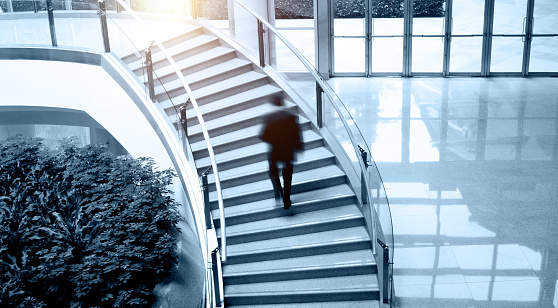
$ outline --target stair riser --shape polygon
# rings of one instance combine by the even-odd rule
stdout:
[[[365,300],[379,300],[379,292],[366,291],[355,291],[353,292],[332,292],[322,293],[300,294],[280,294],[276,295],[272,294],[268,294],[264,296],[260,295],[239,295],[235,296],[231,295],[225,295],[225,306],[236,305],[254,305],[277,304],[299,303],[320,302],[350,301]]]
[[[233,150],[240,148],[249,146],[263,142],[260,137],[256,135],[237,140],[227,143],[218,145],[213,147],[214,154],[218,154]],[[323,139],[314,139],[308,142],[304,142],[304,149],[307,150],[314,149],[323,145]],[[198,150],[193,153],[195,159],[199,159],[203,158],[208,157],[208,151],[205,149],[201,150]]]
[[[371,242],[363,240],[362,241],[358,241],[343,243],[327,244],[318,246],[302,247],[298,247],[287,250],[283,250],[275,251],[271,250],[263,252],[253,252],[248,254],[234,255],[229,254],[227,257],[227,264],[236,264],[274,260],[318,255],[367,249],[371,249]]]
[[[225,179],[226,180],[221,179],[221,185],[222,189],[223,189],[237,185],[241,185],[257,181],[269,179],[269,173],[268,169],[266,169],[246,176],[234,178],[229,180]],[[306,171],[314,168],[318,168],[330,165],[335,164],[335,158],[331,156],[300,163],[295,162],[294,167],[294,173],[299,172]],[[208,178],[209,189],[211,193],[211,191],[215,191],[216,187],[214,182],[214,178],[211,174]]]
[[[189,75],[196,72],[200,71],[221,63],[234,59],[237,55],[232,51],[225,54],[199,62],[194,64],[190,63],[188,67],[181,69],[181,73],[185,76]],[[178,76],[173,72],[169,74],[160,74],[156,72],[159,79],[162,83],[166,83],[178,79]]]
[[[251,71],[252,66],[248,64],[230,70],[224,71],[218,74],[211,76],[209,76],[203,79],[192,82],[190,82],[186,76],[186,80],[191,89],[192,90],[196,90],[210,85],[211,84],[225,80],[239,75]],[[161,88],[155,91],[161,91],[156,96],[157,101],[162,101],[166,100],[168,96],[164,91],[166,90],[170,97],[175,97],[187,93],[183,86],[179,86],[174,88],[166,87],[162,90]],[[161,84],[158,81],[156,85],[157,86]],[[178,78],[179,78],[174,74]]]
[[[343,173],[343,175],[333,176],[327,178],[319,179],[297,184],[296,183],[292,185],[292,194],[329,187],[346,183],[346,177]],[[274,193],[272,188],[270,186],[270,189],[258,192],[252,193],[248,193],[240,196],[236,196],[231,198],[225,198],[223,201],[226,207],[228,207],[246,203],[254,202],[266,199],[274,198]],[[215,200],[211,200],[210,205],[212,210],[218,208],[218,202]]]
[[[224,275],[224,285],[240,284],[257,283],[267,282],[284,281],[304,279],[311,279],[357,275],[373,274],[377,274],[377,269],[375,264],[366,264],[364,265],[359,265],[334,268],[323,268],[304,270],[289,271],[252,274],[238,275],[230,276]]]
[[[234,235],[227,234],[227,244],[231,245],[257,241],[279,238],[290,236],[294,236],[312,233],[342,229],[347,228],[363,226],[364,220],[362,217],[351,217],[350,219],[338,220],[316,224],[299,225],[295,227],[292,227],[279,230],[270,230],[254,233]],[[217,231],[219,243],[220,241],[220,231]]]
[[[273,94],[253,98],[245,101],[234,102],[236,103],[233,105],[226,106],[223,108],[214,109],[208,112],[202,112],[204,120],[207,121],[213,120],[231,114],[266,104],[270,102]],[[187,120],[189,126],[198,125],[199,122],[194,112],[189,110],[194,108],[190,106],[187,109]],[[291,109],[294,113],[297,109],[295,108]],[[282,92],[278,91],[274,94],[279,94]]]
[[[310,202],[300,205],[294,204],[290,212],[295,214],[309,212],[352,204],[357,203],[356,196],[347,196],[325,200],[318,202]],[[288,215],[289,211],[285,211],[282,207],[276,207],[269,210],[257,212],[247,212],[240,215],[228,216],[226,218],[226,225],[228,226],[262,220]],[[215,214],[213,222],[216,228],[220,228],[220,221]]]

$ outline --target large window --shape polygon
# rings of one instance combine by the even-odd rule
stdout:
[[[362,76],[384,75],[405,76],[438,75],[443,76],[455,75],[484,76],[506,75],[511,76],[526,76],[530,74],[550,76],[558,76],[558,11],[555,0],[405,0],[401,1],[387,0],[369,0],[351,1],[329,0],[331,7],[331,26],[333,30],[331,37],[332,71],[333,76],[353,75]],[[350,16],[342,15],[347,11],[353,12]],[[346,8],[351,2],[354,8]]]

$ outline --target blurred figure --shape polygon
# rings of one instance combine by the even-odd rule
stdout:
[[[271,103],[277,107],[277,110],[268,114],[264,120],[263,126],[260,135],[260,139],[269,144],[271,148],[268,159],[269,161],[269,170],[270,176],[274,189],[276,204],[280,202],[281,196],[283,199],[284,209],[289,209],[291,205],[290,197],[293,171],[293,162],[295,158],[294,152],[302,150],[302,138],[297,116],[289,111],[284,106],[283,96],[275,96]],[[285,164],[282,170],[284,185],[284,189],[282,189],[279,177],[279,163]]]

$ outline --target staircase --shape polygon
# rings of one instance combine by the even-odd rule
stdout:
[[[225,307],[379,307],[379,294],[376,265],[371,250],[371,240],[364,227],[364,219],[357,206],[357,198],[347,183],[346,175],[336,162],[336,158],[328,149],[323,139],[310,120],[299,114],[299,122],[303,131],[304,149],[294,165],[291,210],[275,205],[272,185],[268,175],[267,146],[258,139],[262,117],[271,110],[270,97],[283,91],[261,70],[200,26],[192,25],[192,29],[180,36],[164,42],[192,89],[204,118],[212,143],[220,174],[227,228],[227,261],[223,266]],[[173,70],[158,50],[154,49],[152,55],[154,70],[162,83],[156,83],[156,99],[176,126],[176,110],[189,98]],[[193,109],[187,108],[188,136],[199,173],[205,171],[211,164],[201,130]],[[216,228],[220,227],[219,213],[214,178],[210,175],[210,197],[213,221]],[[142,73],[141,60],[134,54],[121,58],[139,77]],[[296,114],[300,110],[292,100],[287,99],[286,106]],[[172,98],[173,106],[164,89]]]

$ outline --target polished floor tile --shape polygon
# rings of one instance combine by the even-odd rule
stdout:
[[[395,291],[399,307],[558,307],[558,250],[556,243],[558,234],[558,78],[331,78],[329,82],[350,111],[371,149],[373,157],[382,176],[391,208],[395,237],[394,266]]]

